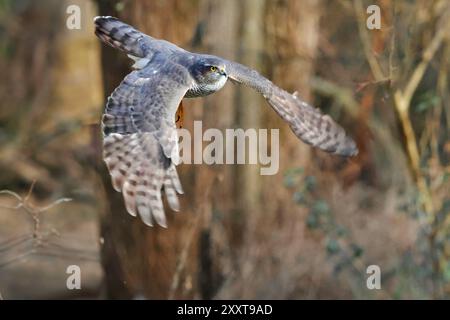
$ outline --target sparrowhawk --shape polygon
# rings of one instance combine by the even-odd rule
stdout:
[[[169,205],[175,211],[179,210],[178,194],[183,193],[175,166],[178,161],[178,141],[175,122],[175,115],[182,99],[206,96],[221,89],[228,79],[249,86],[263,95],[269,104],[283,120],[287,122],[296,136],[306,143],[330,153],[348,157],[357,154],[358,150],[353,140],[346,135],[343,129],[330,118],[297,97],[281,89],[257,72],[243,65],[216,56],[189,52],[167,41],[155,39],[112,17],[102,16],[94,18],[96,35],[104,42],[124,52],[135,61],[134,68],[108,98],[102,122],[104,152],[103,156],[111,176],[113,187],[123,194],[127,211],[134,216],[139,215],[144,223],[150,226],[155,222],[165,227],[166,223],[161,193],[163,189]]]

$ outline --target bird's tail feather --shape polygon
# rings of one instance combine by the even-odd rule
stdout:
[[[114,133],[104,137],[104,160],[107,166],[112,179],[112,183],[115,190],[123,193],[126,210],[133,216],[139,215],[145,224],[152,226],[155,222],[164,227],[167,227],[166,217],[164,211],[163,201],[161,195],[161,191],[164,190],[168,204],[175,211],[180,211],[180,206],[177,194],[182,194],[183,190],[174,164],[162,154],[162,149],[151,133],[143,133],[123,134]]]
[[[144,42],[148,41],[150,37],[140,32],[129,25],[122,22],[116,18],[108,16],[99,16],[94,18],[95,28],[95,34],[104,42],[113,47],[125,52],[130,55],[141,58],[148,56],[147,47]]]

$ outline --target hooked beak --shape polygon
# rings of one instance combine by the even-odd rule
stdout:
[[[227,76],[227,75],[224,68],[220,68],[220,70],[219,70],[221,75]]]

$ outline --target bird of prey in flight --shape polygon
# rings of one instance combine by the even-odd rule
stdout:
[[[356,155],[358,150],[353,140],[347,136],[343,129],[330,118],[297,97],[281,89],[257,72],[243,65],[216,56],[189,52],[167,41],[153,38],[120,21],[114,17],[100,16],[95,18],[95,34],[104,42],[122,51],[136,62],[133,66],[135,70],[128,74],[108,99],[102,119],[103,141],[103,157],[111,176],[114,189],[123,193],[126,209],[133,216],[139,215],[145,224],[152,226],[154,222],[166,228],[166,221],[162,199],[163,189],[169,205],[175,211],[179,210],[178,194],[184,193],[175,168],[179,160],[175,117],[182,99],[207,96],[221,89],[229,79],[235,82],[247,85],[263,95],[267,102],[290,127],[296,136],[304,142],[327,152],[347,157]]]

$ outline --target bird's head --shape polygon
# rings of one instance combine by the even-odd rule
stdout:
[[[203,84],[212,84],[225,82],[227,75],[224,62],[220,59],[213,57],[207,57],[200,59],[195,64],[192,71],[194,77],[198,83]]]

